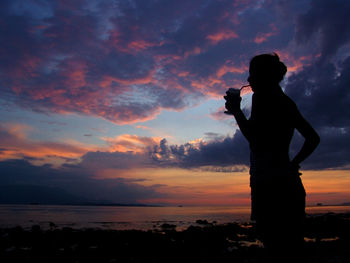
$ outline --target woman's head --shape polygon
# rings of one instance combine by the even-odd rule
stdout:
[[[250,62],[248,82],[249,82],[253,90],[253,91],[257,91],[260,87],[265,89],[276,87],[282,80],[287,71],[287,68],[284,63],[280,61],[278,55],[275,53],[271,54],[264,54],[258,55],[252,58]]]

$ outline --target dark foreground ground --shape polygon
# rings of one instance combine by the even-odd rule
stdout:
[[[82,229],[78,230],[69,228],[57,229],[51,223],[51,230],[42,231],[39,226],[33,226],[31,230],[24,230],[19,227],[7,229],[0,229],[0,262],[34,262],[38,263],[43,262],[111,262],[191,262],[195,263],[206,262],[261,262],[265,252],[256,235],[255,226],[251,224],[239,224],[235,223],[222,225],[212,224],[198,219],[197,224],[202,226],[192,226],[183,231],[176,231],[173,225],[163,225],[161,230],[143,231],[129,230],[125,231],[88,229]],[[350,263],[350,214],[330,214],[308,217],[307,221],[305,239],[305,257],[308,262]]]

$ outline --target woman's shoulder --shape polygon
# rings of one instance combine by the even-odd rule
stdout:
[[[284,93],[282,104],[283,102],[283,106],[282,106],[284,110],[281,110],[282,114],[288,116],[289,121],[293,121],[292,120],[296,121],[300,118],[301,114],[296,103],[288,96],[285,94]]]
[[[282,101],[281,101],[284,105],[286,107],[293,109],[297,109],[297,105],[296,104],[289,96],[284,93],[283,93],[282,97]]]

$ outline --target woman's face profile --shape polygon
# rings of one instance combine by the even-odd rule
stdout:
[[[279,83],[278,82],[272,75],[271,77],[271,73],[266,70],[267,69],[254,67],[254,70],[250,69],[249,71],[249,75],[247,79],[251,87],[253,92],[255,92],[264,90],[270,86],[274,86]]]
[[[249,76],[247,80],[251,87],[253,92],[259,91],[261,86],[265,86],[267,84],[266,79],[263,78],[257,74],[256,73],[250,72]]]
[[[287,70],[286,66],[280,61],[277,55],[266,54],[262,54],[254,57],[250,62],[249,69],[249,76],[247,80],[252,88],[253,92],[266,92],[274,90],[273,86],[274,87],[278,86],[280,82],[283,78]]]

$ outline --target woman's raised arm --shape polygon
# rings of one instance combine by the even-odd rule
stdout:
[[[251,135],[250,127],[249,122],[246,117],[242,111],[240,107],[241,97],[238,98],[240,99],[228,100],[226,101],[225,106],[228,112],[229,112],[234,115],[234,116],[239,127],[242,133],[248,141],[250,141]]]

